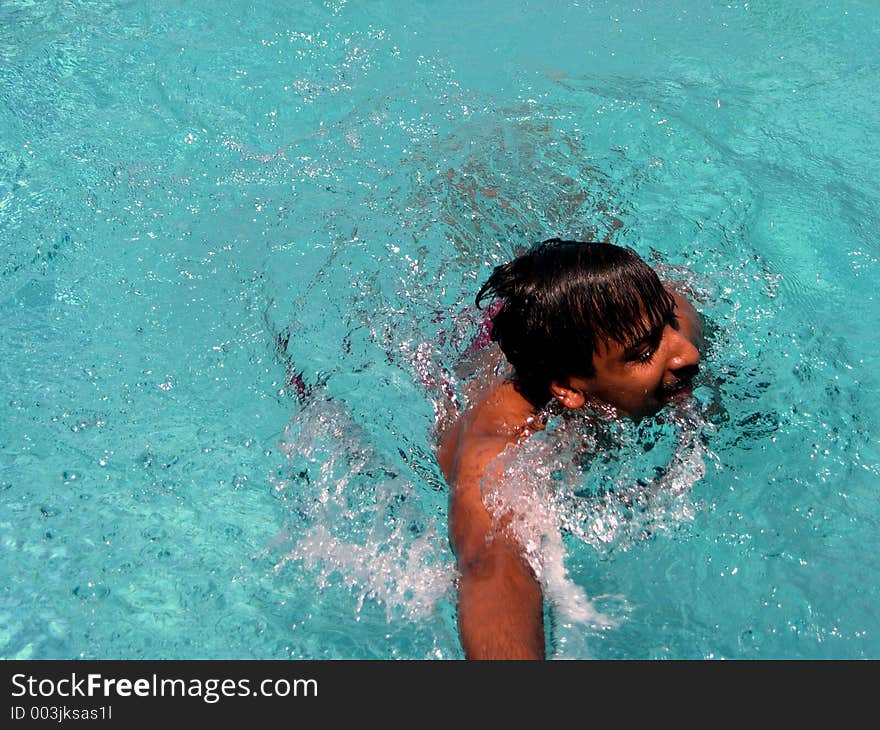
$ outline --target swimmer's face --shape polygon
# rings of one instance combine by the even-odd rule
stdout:
[[[697,371],[700,358],[698,349],[702,340],[699,316],[690,304],[680,296],[676,295],[675,315],[669,322],[661,323],[639,341],[628,343],[619,343],[613,340],[602,343],[592,359],[596,374],[588,378],[570,377],[561,382],[554,382],[550,390],[562,404],[570,408],[576,408],[591,400],[614,407],[620,415],[638,419],[655,413],[672,400],[688,397],[691,390],[691,380]]]

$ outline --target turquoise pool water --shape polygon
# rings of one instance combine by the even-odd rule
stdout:
[[[543,549],[533,556],[546,581],[551,655],[584,658],[877,658],[880,654],[877,328],[880,5],[860,2],[360,2],[246,3],[48,2],[0,2],[0,329],[0,656],[16,658],[459,658],[454,609],[454,562],[446,541],[446,489],[431,452],[440,380],[459,390],[452,368],[476,327],[468,304],[493,266],[535,240],[603,233],[618,219],[616,238],[689,286],[713,330],[703,380],[692,403],[640,424],[558,418],[512,468],[523,490],[493,499],[530,499]]]

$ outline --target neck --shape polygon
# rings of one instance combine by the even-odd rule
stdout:
[[[545,408],[537,406],[522,394],[516,383],[509,379],[505,379],[498,387],[498,393],[503,404],[504,418],[508,425],[527,436],[536,431],[543,430],[546,424],[546,417]]]

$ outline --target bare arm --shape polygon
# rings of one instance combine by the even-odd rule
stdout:
[[[533,572],[523,557],[520,545],[502,529],[495,525],[481,498],[480,481],[495,476],[486,469],[507,443],[496,439],[480,439],[466,448],[457,461],[460,466],[453,473],[450,515],[450,537],[457,556],[460,573],[458,615],[462,644],[468,659],[543,659],[545,655],[541,588]]]

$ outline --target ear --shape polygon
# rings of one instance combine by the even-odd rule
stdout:
[[[571,409],[576,409],[582,407],[586,401],[586,394],[581,390],[573,385],[569,382],[552,381],[550,388],[552,395],[565,407]]]

